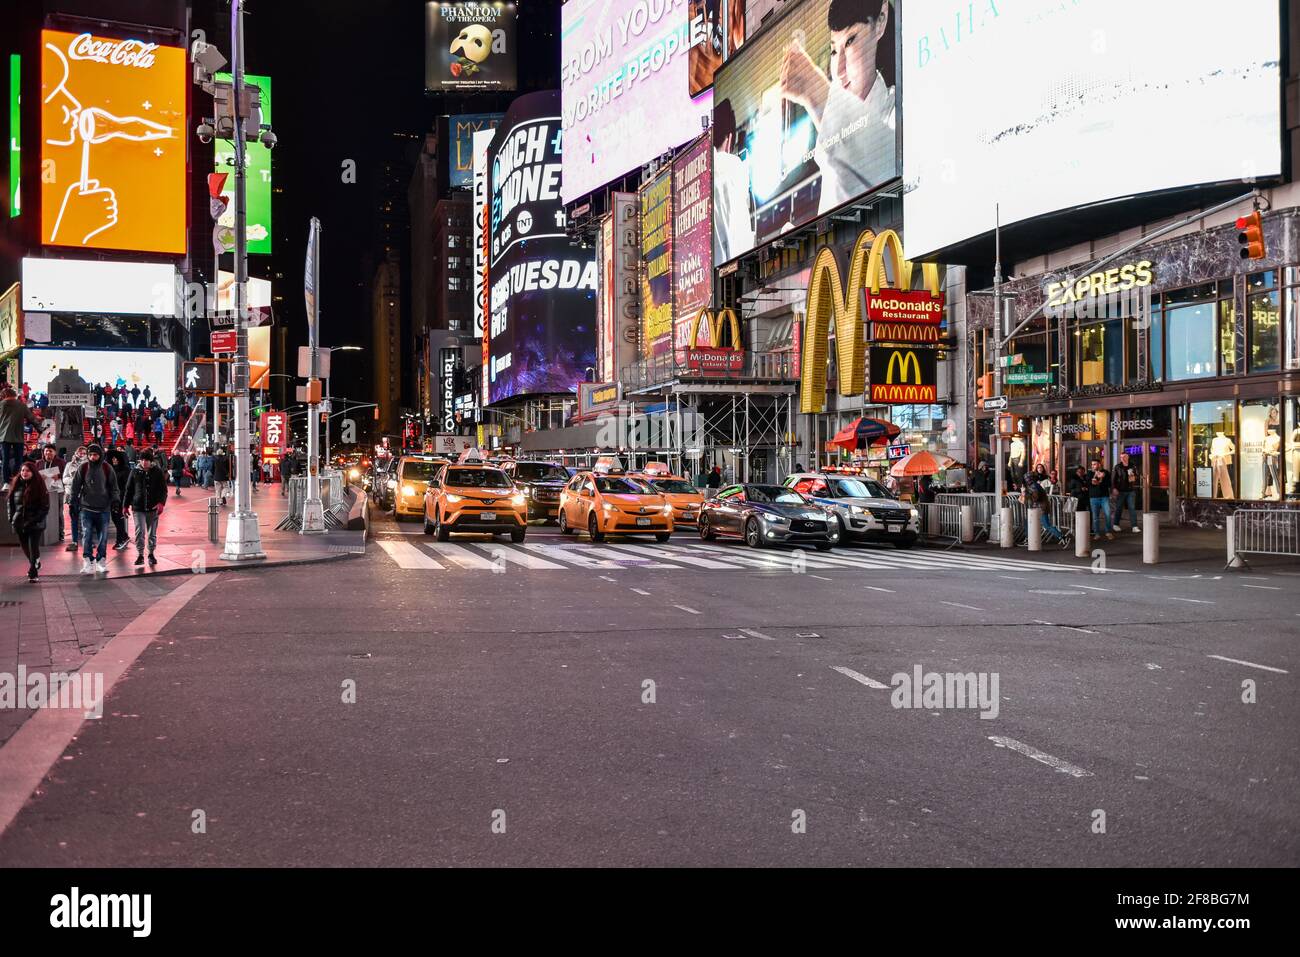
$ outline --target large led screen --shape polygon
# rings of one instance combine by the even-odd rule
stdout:
[[[551,91],[516,98],[496,132],[488,151],[491,247],[489,257],[490,309],[489,401],[495,403],[515,396],[574,392],[596,366],[596,308],[597,271],[594,250],[570,243],[560,196],[561,163],[559,94]]]
[[[1178,187],[1277,175],[1280,171],[1279,4],[1274,0],[1239,0],[1228,7],[1199,0],[1094,0],[1067,4],[1056,0],[1010,0],[996,4],[981,2],[958,14],[959,29],[947,4],[910,3],[903,24],[906,242],[909,254],[920,258],[993,230],[998,215],[1003,226],[1072,207]]]
[[[272,251],[272,150],[258,142],[246,143],[246,170],[247,216],[246,220],[247,250],[249,254],[269,255]],[[227,199],[227,206],[218,223],[231,229],[231,244],[229,248],[233,250],[235,217],[235,153],[233,141],[217,140],[214,147],[214,163],[216,172],[229,174],[221,195]],[[272,125],[272,86],[270,77],[245,73],[245,83],[259,87],[263,124]],[[217,74],[217,80],[232,81],[231,74]]]
[[[173,352],[134,350],[99,350],[26,347],[22,352],[21,379],[36,391],[45,391],[52,379],[63,369],[75,369],[89,385],[108,383],[125,386],[128,390],[134,385],[142,389],[148,385],[152,395],[164,408],[173,404],[176,398],[177,380],[176,356]]]
[[[448,184],[453,188],[472,187],[474,172],[473,141],[476,133],[494,130],[502,118],[502,113],[464,114],[445,117],[448,171]]]
[[[718,265],[875,190],[899,176],[896,106],[896,6],[893,0],[803,0],[749,40],[738,54],[717,73],[714,87],[713,164],[714,252]]]
[[[84,249],[125,250],[183,255],[186,251],[187,190],[187,145],[186,97],[190,85],[185,48],[160,45],[149,40],[47,30],[42,32],[41,83],[41,235],[43,244]]]
[[[425,87],[427,91],[465,93],[515,90],[517,85],[517,6],[513,3],[487,2],[431,3],[426,3],[426,34]]]
[[[713,93],[708,90],[693,98],[690,92],[690,51],[693,45],[711,43],[709,23],[702,15],[691,20],[689,0],[569,0],[562,8],[561,81],[564,131],[563,198],[567,204],[698,136],[710,121]]]

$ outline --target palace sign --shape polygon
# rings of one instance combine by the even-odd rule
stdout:
[[[818,252],[811,270],[808,288],[801,377],[801,413],[817,413],[823,410],[830,329],[835,327],[840,395],[861,396],[866,388],[864,317],[866,309],[864,289],[877,297],[891,279],[897,289],[889,298],[912,291],[913,264],[904,258],[901,240],[893,230],[886,230],[878,234],[866,229],[857,239],[850,257],[847,291],[833,252],[828,246]],[[938,265],[922,264],[922,278],[931,299],[941,299],[941,279]],[[937,358],[931,352],[928,357],[932,393]],[[896,400],[900,402],[935,401],[917,398]],[[927,359],[917,358],[923,367]]]
[[[934,350],[902,347],[871,347],[869,356],[870,378],[870,399],[873,404],[929,404],[937,401],[937,354]]]

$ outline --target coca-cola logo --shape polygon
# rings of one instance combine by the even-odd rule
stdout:
[[[158,48],[158,44],[144,42],[137,40],[124,40],[118,41],[95,38],[91,33],[83,33],[75,38],[69,45],[68,52],[69,58],[75,60],[84,60],[147,69],[153,66],[156,58],[153,51]]]

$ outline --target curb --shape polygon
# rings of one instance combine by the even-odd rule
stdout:
[[[165,577],[199,574],[214,574],[223,570],[249,570],[295,566],[358,558],[368,553],[364,539],[359,549],[339,547],[337,552],[316,557],[304,558],[248,561],[236,563],[223,563],[215,570],[211,569],[202,573],[196,573],[187,568],[183,568],[144,572],[134,575],[120,575],[113,577],[103,577],[88,575],[42,575],[39,580],[60,583],[86,581],[108,581],[133,580],[140,578]]]

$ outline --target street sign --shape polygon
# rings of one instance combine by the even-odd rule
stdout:
[[[180,386],[184,391],[201,392],[216,392],[216,365],[211,363],[183,362],[181,372]]]
[[[1005,382],[1010,385],[1046,385],[1052,383],[1052,374],[1047,372],[1016,372],[1005,375]]]
[[[57,394],[48,394],[48,406],[53,407],[93,406],[93,395],[89,393],[59,393]]]
[[[1001,367],[1008,367],[1020,365],[1024,363],[1024,357],[1022,353],[1002,357],[998,360]]]
[[[309,346],[300,346],[298,350],[298,376],[308,378],[312,375],[310,366],[311,358],[311,351]],[[330,349],[325,347],[318,347],[318,367],[316,375],[320,378],[330,378]]]
[[[999,411],[1007,409],[1007,397],[1003,396],[996,396],[983,399],[983,407],[985,411]]]
[[[210,333],[211,352],[215,355],[220,354],[233,353],[237,352],[237,334],[234,330],[214,332]]]

